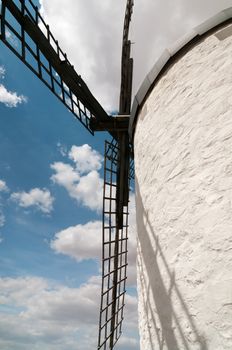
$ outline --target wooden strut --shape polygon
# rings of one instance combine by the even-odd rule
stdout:
[[[118,139],[118,146],[119,150],[118,155],[117,174],[116,207],[116,232],[115,237],[114,260],[113,287],[112,292],[112,316],[110,329],[111,333],[110,340],[110,349],[113,349],[115,342],[114,336],[115,332],[116,310],[117,301],[118,295],[118,277],[119,269],[118,271],[119,261],[119,253],[120,231],[123,230],[124,222],[124,206],[127,206],[129,201],[129,138],[127,132],[120,132]]]
[[[127,206],[129,201],[129,182],[130,150],[128,128],[125,130],[118,130],[118,150],[117,182],[116,203],[116,227],[114,268],[112,298],[113,303],[112,306],[112,311],[110,343],[110,350],[112,350],[114,346],[116,313],[117,293],[118,269],[118,264],[119,258],[118,254],[119,250],[119,244],[120,232],[123,228],[124,210],[124,206]],[[127,0],[126,11],[124,22],[122,54],[121,69],[121,83],[119,107],[119,115],[123,116],[124,115],[130,115],[131,102],[132,86],[133,64],[133,60],[130,56],[131,50],[131,43],[128,39],[129,33],[129,27],[131,19],[133,6],[133,0]]]

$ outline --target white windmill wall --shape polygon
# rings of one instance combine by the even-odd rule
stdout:
[[[136,196],[138,235],[138,272],[139,322],[141,341],[141,350],[190,350],[232,350],[232,24],[221,30],[208,36],[200,43],[192,47],[163,74],[152,90],[139,113],[134,138],[136,185]]]

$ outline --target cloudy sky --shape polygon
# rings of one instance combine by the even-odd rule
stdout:
[[[43,14],[62,46],[68,54],[70,61],[74,63],[76,69],[86,81],[91,89],[107,110],[118,107],[118,102],[121,54],[120,55],[125,6],[126,0],[103,0],[99,1],[93,0],[65,0],[65,8],[63,0],[40,0]],[[134,77],[134,92],[136,92],[141,82],[163,50],[171,45],[179,38],[195,26],[225,8],[232,6],[232,0],[134,0],[134,7],[133,20],[131,24],[131,39],[133,43],[132,52],[135,62]]]
[[[99,311],[101,235],[102,159],[104,135],[98,134],[93,138],[71,115],[61,103],[0,42],[0,348],[4,350],[61,350],[96,349],[98,315]],[[41,0],[41,11],[70,60],[108,112],[117,110],[119,89],[121,40],[125,1],[98,0],[66,0],[64,5],[64,0]],[[134,78],[134,92],[162,51],[191,28],[222,9],[232,5],[232,0],[175,0],[135,0],[134,12],[131,33],[135,63]],[[130,255],[129,259],[127,308],[124,335],[116,348],[122,350],[138,350],[137,312],[135,258],[135,209],[132,204],[131,212]]]

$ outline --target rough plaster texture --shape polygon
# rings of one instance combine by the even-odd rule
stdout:
[[[232,38],[226,30],[226,35],[211,35],[188,52],[165,73],[153,89],[140,112],[136,128],[134,141],[135,149],[136,193],[138,236],[138,282],[139,304],[139,322],[141,341],[141,350],[221,350],[232,349]]]

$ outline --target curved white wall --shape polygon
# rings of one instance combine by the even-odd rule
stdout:
[[[225,32],[210,35],[175,63],[162,77],[153,89],[139,114],[134,141],[135,153],[137,222],[138,226],[138,266],[139,310],[141,345],[141,350],[199,350],[232,350],[232,35],[232,26]]]

